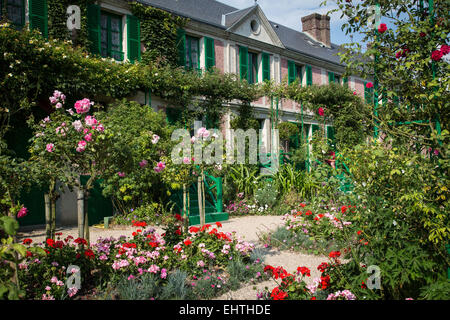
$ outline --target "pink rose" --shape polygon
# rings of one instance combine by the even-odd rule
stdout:
[[[57,98],[53,96],[51,96],[50,98],[49,96],[50,103],[53,104],[57,103]]]
[[[46,150],[49,152],[53,152],[54,148],[54,144],[52,143],[50,143],[46,145]]]
[[[190,164],[191,160],[189,157],[184,157],[183,159],[183,163],[186,164]]]
[[[366,88],[370,89],[371,88],[373,87],[373,83],[369,82],[366,83]]]
[[[96,128],[97,131],[100,132],[104,132],[104,126],[101,124],[99,124]]]
[[[98,123],[96,119],[92,116],[89,115],[85,117],[85,124],[89,126],[92,126],[97,124]]]
[[[84,99],[76,101],[75,105],[74,106],[76,110],[76,112],[80,114],[85,113],[86,113],[90,110],[90,106],[94,103],[89,100],[90,99],[84,98]]]
[[[21,218],[26,216],[28,212],[28,209],[26,207],[22,207],[18,212],[17,214],[17,218]]]
[[[83,152],[85,150],[87,143],[86,141],[82,140],[78,142],[78,145],[76,149],[77,152]]]
[[[85,140],[89,142],[90,141],[92,141],[92,133],[88,133],[90,134],[86,134],[84,137]]]

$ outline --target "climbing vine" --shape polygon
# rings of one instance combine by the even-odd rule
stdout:
[[[136,2],[130,3],[130,10],[140,21],[141,42],[144,46],[144,51],[142,54],[142,62],[147,63],[157,61],[161,62],[163,64],[169,64],[173,66],[177,66],[178,59],[177,42],[177,30],[184,27],[187,21],[187,19],[174,15],[166,11],[149,6],[144,5]]]
[[[48,20],[48,34],[50,38],[65,40],[72,40],[74,46],[79,46],[87,48],[88,46],[87,13],[87,6],[94,3],[94,0],[47,0]],[[69,5],[76,5],[80,7],[80,15],[81,19],[80,24],[81,29],[74,31],[74,35],[69,31],[66,24],[68,16],[66,12]]]

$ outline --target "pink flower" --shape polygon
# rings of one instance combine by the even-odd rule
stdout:
[[[58,109],[62,108],[62,105],[59,101],[56,105],[56,109]]]
[[[90,99],[85,98],[84,99],[76,101],[75,105],[74,106],[78,114],[86,113],[90,110],[90,106],[94,103],[89,100]]]
[[[48,116],[44,118],[43,121],[45,123],[46,123],[50,122],[50,120],[49,116]]]
[[[99,122],[92,116],[89,115],[85,117],[85,124],[88,126],[92,126],[97,124]]]
[[[147,166],[148,162],[147,160],[142,160],[139,164],[139,165],[142,169],[143,167]]]
[[[436,50],[432,52],[431,59],[435,61],[440,61],[443,56],[443,52],[439,50]]]
[[[165,163],[160,161],[160,163],[159,161],[156,167],[154,167],[155,172],[159,173],[160,172],[164,170],[165,168]]]
[[[183,159],[183,163],[186,164],[190,164],[191,160],[189,157],[184,157]]]
[[[28,209],[26,207],[22,207],[18,212],[17,214],[17,218],[21,218],[26,216],[28,212]]]
[[[367,82],[366,84],[366,88],[370,89],[371,88],[373,87],[373,83],[371,82]]]
[[[78,147],[76,149],[77,152],[83,152],[85,150],[87,143],[86,141],[82,140],[78,142]]]
[[[198,137],[208,138],[210,134],[210,132],[204,127],[200,127],[202,128],[198,129],[197,134]]]
[[[54,97],[56,98],[60,98],[61,94],[61,92],[57,90],[55,90],[53,94]]]
[[[121,172],[119,172],[117,173],[119,177],[125,177],[125,173]]]
[[[158,266],[153,264],[154,265],[151,265],[147,271],[150,273],[155,273],[155,274],[161,269]]]
[[[355,91],[354,90],[353,95],[357,95],[357,92]]]
[[[96,128],[97,131],[100,132],[104,132],[104,126],[102,124],[98,124],[98,126]]]
[[[384,33],[387,29],[387,28],[386,24],[382,23],[381,23],[378,28],[378,32],[380,33]]]
[[[53,152],[54,148],[54,144],[52,143],[50,143],[46,145],[46,150],[49,152]]]
[[[324,109],[321,107],[318,108],[318,113],[320,116],[324,116]]]
[[[160,137],[158,135],[154,134],[153,135],[152,140],[152,144],[155,144],[159,141]]]
[[[73,122],[72,125],[76,131],[80,132],[81,131],[83,127],[81,121],[79,120],[77,120]]]
[[[57,101],[58,101],[56,97],[52,96],[50,98],[49,96],[50,103],[53,104],[57,103]]]
[[[167,275],[167,271],[164,267],[162,270],[161,268],[161,277],[162,279],[166,279]]]
[[[74,296],[78,291],[79,290],[75,287],[72,287],[68,289],[67,292],[69,296],[70,297]]]
[[[89,133],[85,135],[84,138],[85,140],[89,142],[90,141],[92,141],[92,133]]]

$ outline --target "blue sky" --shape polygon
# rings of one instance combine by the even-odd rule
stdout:
[[[260,6],[269,20],[273,21],[299,31],[302,31],[301,21],[301,17],[314,13],[326,14],[330,10],[335,8],[338,6],[331,0],[327,0],[327,6],[320,6],[321,0],[258,0],[257,2]],[[351,42],[350,35],[345,35],[345,32],[341,31],[341,27],[344,21],[339,19],[340,17],[340,13],[335,13],[331,15],[330,25],[331,41],[336,44],[342,44]],[[254,5],[254,0],[218,0],[218,1],[237,8],[242,9]],[[354,35],[354,41],[358,41],[362,37],[359,35]]]

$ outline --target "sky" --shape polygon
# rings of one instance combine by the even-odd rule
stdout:
[[[258,0],[257,2],[269,20],[302,32],[301,17],[314,13],[326,14],[330,10],[338,7],[333,0],[328,0],[326,6],[319,6],[324,0]],[[344,21],[340,19],[340,13],[337,12],[330,15],[330,26],[331,42],[339,45],[352,42],[350,35],[347,35],[340,29]],[[254,5],[255,1],[253,0],[217,0],[220,2],[241,9]],[[357,41],[363,37],[355,34],[352,41]]]

